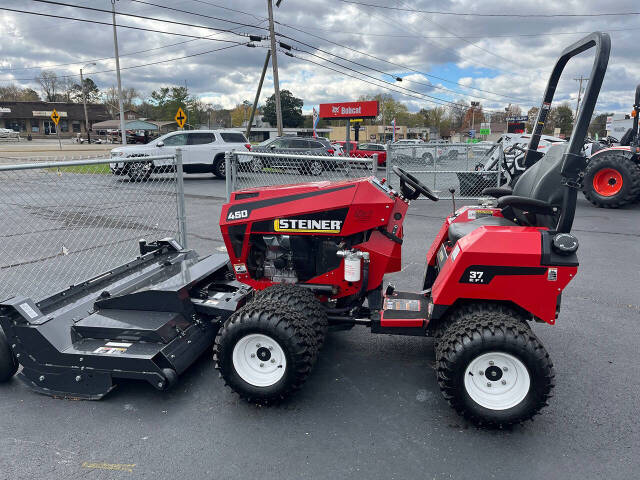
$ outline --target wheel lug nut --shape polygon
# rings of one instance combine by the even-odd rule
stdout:
[[[259,343],[255,345],[257,346],[255,347],[260,348],[261,346],[261,344]]]
[[[479,375],[482,376],[484,375],[484,371],[480,370],[482,371],[479,371]]]
[[[264,367],[264,363],[260,363],[260,367]]]
[[[256,355],[253,353],[251,354],[251,358],[255,358]]]
[[[275,358],[272,358],[271,361],[271,363],[275,363]]]
[[[504,366],[506,367],[503,367],[503,371],[506,372],[508,371],[508,367]]]
[[[268,348],[269,350],[273,350],[273,346],[269,346]]]
[[[494,365],[494,362],[493,361],[489,361],[489,365],[492,366]]]
[[[502,385],[506,385],[507,381],[506,383],[506,380],[503,380],[501,381]]]
[[[487,382],[487,387],[491,387],[492,386],[491,382]]]

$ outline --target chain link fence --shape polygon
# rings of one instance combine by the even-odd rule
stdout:
[[[460,143],[443,143],[387,144],[386,178],[395,186],[398,182],[396,178],[391,174],[393,165],[397,165],[415,176],[441,198],[447,198],[451,196],[449,190],[454,187],[457,197],[465,199],[476,199],[482,197],[482,190],[487,187],[500,186],[504,181],[500,158],[503,154],[501,143],[482,142],[474,144]],[[492,170],[485,170],[486,165],[493,164],[497,159],[496,168]]]
[[[377,153],[371,156],[349,157],[342,155],[311,155],[303,153],[229,152],[225,156],[226,166],[226,171],[232,173],[227,176],[227,198],[230,198],[230,194],[237,190],[275,185],[293,184],[316,181],[335,181],[377,175],[378,168],[382,168]]]
[[[182,186],[182,159],[179,150],[176,156],[146,157],[142,163],[139,159],[124,159],[114,163],[109,159],[6,165],[0,165],[0,217],[2,224],[0,231],[0,300],[16,295],[24,295],[39,300],[73,284],[77,284],[126,262],[139,254],[138,239],[145,238],[151,241],[172,236],[185,246],[186,228],[184,217],[184,192]]]

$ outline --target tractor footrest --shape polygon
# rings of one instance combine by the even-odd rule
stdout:
[[[383,302],[383,310],[373,315],[371,326],[373,333],[391,333],[409,335],[425,335],[428,311],[428,297],[416,293],[395,291],[390,295],[384,297]]]
[[[113,310],[103,309],[79,321],[72,326],[73,332],[82,338],[130,341],[136,342],[140,341],[162,343],[168,343],[180,333],[191,325],[181,314],[172,312],[124,310]]]

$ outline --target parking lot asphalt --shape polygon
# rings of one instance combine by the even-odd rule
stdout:
[[[330,334],[312,376],[298,394],[280,407],[260,408],[241,402],[220,380],[207,353],[182,377],[174,390],[160,393],[147,384],[127,382],[100,402],[58,400],[32,393],[16,379],[0,386],[0,479],[88,478],[144,478],[279,479],[300,478],[469,479],[501,478],[536,479],[632,479],[640,468],[640,384],[636,366],[640,363],[640,270],[640,204],[621,210],[598,210],[580,198],[573,231],[580,241],[578,277],[565,290],[560,318],[555,326],[539,324],[532,326],[553,358],[556,371],[556,390],[550,404],[535,421],[506,430],[488,431],[470,426],[450,409],[440,394],[434,372],[433,343],[431,339],[370,334],[364,327]],[[432,202],[421,200],[413,203],[405,223],[403,271],[387,276],[400,289],[419,289],[425,254],[444,217],[451,211],[451,201]],[[204,254],[224,248],[217,224],[224,195],[224,182],[204,175],[185,178],[190,246]]]

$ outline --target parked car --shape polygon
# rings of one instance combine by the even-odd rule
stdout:
[[[378,160],[378,166],[382,166],[386,165],[386,160],[387,156],[386,145],[378,143],[360,143],[355,151],[352,152],[351,156],[362,158],[372,158],[374,154],[378,155],[377,162]]]
[[[332,142],[333,147],[334,146],[339,146],[343,155],[346,155],[347,143],[346,141],[338,141],[336,142]],[[351,153],[357,149],[358,145],[359,144],[355,141],[350,141],[349,144],[349,149],[350,153]]]
[[[171,160],[158,160],[130,163],[118,162],[117,159],[136,157],[144,158],[149,156],[168,155],[175,155],[177,146],[181,148],[184,173],[211,173],[220,178],[226,178],[224,153],[231,150],[242,151],[250,150],[251,146],[242,132],[225,130],[195,130],[193,131],[178,131],[169,133],[158,138],[145,145],[136,145],[117,147],[112,150],[110,167],[113,174],[118,175],[128,175],[133,181],[140,181],[148,179],[153,172],[166,171],[168,166],[173,164]]]
[[[297,169],[301,174],[306,173],[313,175],[320,175],[324,170],[333,169],[341,164],[335,159],[335,149],[329,141],[323,138],[319,138],[290,136],[283,136],[270,139],[252,148],[253,153],[254,152],[293,154],[300,154],[301,158],[287,158],[281,159],[270,157],[253,157],[252,170],[257,172],[267,168],[281,167]],[[323,161],[316,159],[305,159],[303,155],[327,156],[327,160]]]

